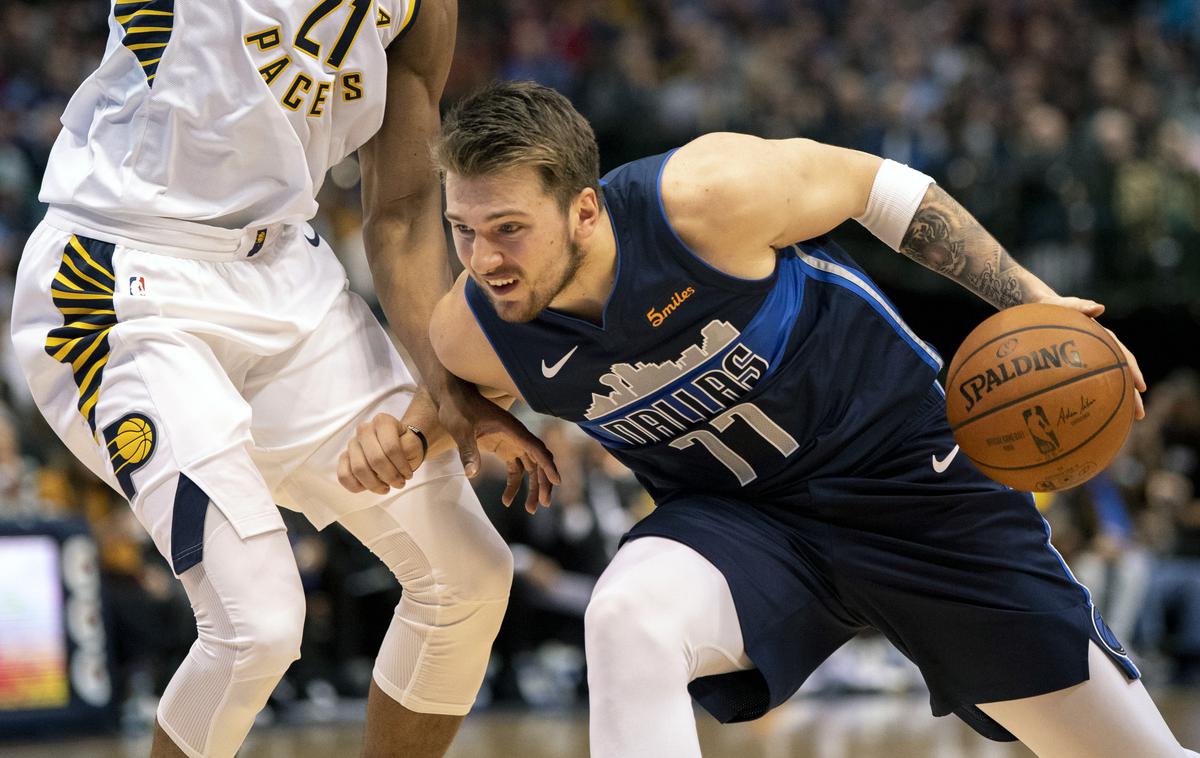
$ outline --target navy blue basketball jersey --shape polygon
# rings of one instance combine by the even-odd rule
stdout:
[[[933,388],[942,359],[900,319],[896,309],[850,257],[826,237],[799,243],[778,251],[776,271],[766,279],[744,280],[718,271],[691,252],[667,221],[660,194],[661,173],[670,153],[628,163],[602,180],[603,200],[616,237],[618,262],[615,283],[598,325],[548,308],[528,323],[506,323],[498,317],[483,291],[469,280],[465,294],[476,319],[520,392],[535,411],[575,422],[632,470],[656,499],[697,491],[782,503],[809,479],[862,475],[886,451]]]

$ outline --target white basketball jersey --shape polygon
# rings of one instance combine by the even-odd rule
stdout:
[[[385,48],[413,23],[420,0],[114,0],[107,49],[99,68],[80,86],[62,116],[63,128],[53,149],[39,199],[51,205],[80,208],[117,221],[177,223],[181,221],[234,229],[308,220],[316,213],[315,197],[328,169],[359,147],[377,131],[383,119],[387,76]]]

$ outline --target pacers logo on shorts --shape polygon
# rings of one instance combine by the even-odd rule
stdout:
[[[134,497],[136,490],[132,482],[132,474],[146,464],[152,458],[157,442],[156,428],[152,420],[144,414],[135,412],[126,415],[104,428],[103,433],[106,444],[106,451],[112,465],[113,470],[123,491],[131,501]]]

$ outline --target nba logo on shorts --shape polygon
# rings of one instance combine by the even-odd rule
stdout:
[[[129,295],[144,296],[146,295],[146,286],[144,277],[140,276],[131,276],[129,282]]]

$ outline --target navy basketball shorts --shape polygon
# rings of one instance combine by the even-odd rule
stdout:
[[[827,657],[862,630],[877,629],[919,667],[929,689],[934,716],[954,713],[986,737],[1007,742],[1016,738],[977,708],[976,704],[1030,697],[1070,687],[1088,679],[1088,642],[1093,639],[1132,680],[1140,675],[1050,541],[1050,529],[1028,495],[991,482],[962,454],[945,463],[955,444],[945,421],[943,399],[939,392],[926,401],[906,433],[883,459],[851,477],[810,480],[785,503],[759,503],[709,495],[681,493],[666,499],[625,537],[659,536],[683,543],[700,553],[725,575],[735,603],[747,653],[756,669],[696,679],[688,689],[718,721],[753,720],[788,699]]]

